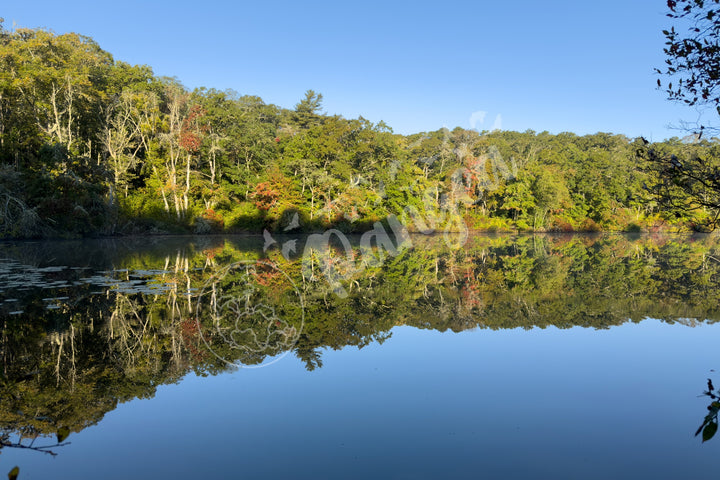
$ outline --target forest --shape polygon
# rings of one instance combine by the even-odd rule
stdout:
[[[322,95],[309,89],[292,110],[265,103],[260,97],[209,88],[187,89],[176,78],[158,77],[148,65],[132,65],[116,60],[92,39],[75,33],[58,34],[42,29],[4,29],[0,23],[0,238],[75,237],[159,233],[213,233],[311,231],[335,228],[343,232],[361,232],[394,215],[415,231],[458,231],[458,224],[475,231],[613,231],[702,230],[717,220],[718,210],[696,194],[664,203],[657,192],[680,188],[663,180],[657,158],[671,158],[684,166],[695,162],[712,168],[718,164],[720,145],[716,139],[676,138],[656,143],[608,133],[580,136],[570,133],[483,131],[454,128],[399,136],[386,124],[322,113]]]

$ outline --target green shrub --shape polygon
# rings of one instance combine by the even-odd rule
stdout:
[[[234,204],[232,210],[226,213],[221,213],[226,230],[261,231],[265,221],[265,213],[260,210],[251,202],[244,201]]]

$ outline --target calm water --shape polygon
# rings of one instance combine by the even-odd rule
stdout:
[[[704,442],[694,434],[708,412],[709,398],[702,395],[709,377],[719,383],[720,239],[709,236],[628,237],[618,236],[471,236],[461,248],[442,237],[387,238],[383,250],[356,237],[324,247],[317,237],[195,237],[0,244],[0,305],[2,378],[0,476],[19,465],[20,479],[71,478],[390,478],[403,479],[438,478],[669,479],[706,477],[717,470],[720,437]]]

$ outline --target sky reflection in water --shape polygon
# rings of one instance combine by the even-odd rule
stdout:
[[[705,413],[707,399],[699,396],[706,378],[714,376],[719,325],[708,322],[693,327],[647,319],[599,330],[588,328],[471,329],[457,333],[397,325],[384,343],[371,342],[365,347],[319,347],[323,366],[309,371],[305,363],[291,354],[266,368],[234,370],[213,376],[199,376],[189,371],[179,382],[158,386],[153,398],[129,400],[106,413],[100,422],[68,437],[71,444],[57,449],[57,457],[5,447],[0,456],[0,474],[20,464],[22,478],[431,478],[698,478],[715,468],[718,444],[702,444],[692,434]]]

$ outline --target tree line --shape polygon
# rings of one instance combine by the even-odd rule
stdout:
[[[459,218],[471,229],[537,231],[651,230],[665,228],[703,229],[717,219],[718,208],[706,190],[685,192],[677,182],[668,185],[663,173],[668,166],[652,160],[674,158],[681,165],[716,165],[718,139],[676,138],[656,143],[605,133],[581,136],[570,133],[482,131],[459,128],[405,135],[395,134],[389,125],[322,113],[322,95],[309,89],[292,110],[265,103],[262,98],[209,88],[187,89],[175,78],[157,77],[150,67],[117,61],[91,38],[73,33],[58,34],[42,29],[3,29],[0,23],[0,236],[7,238],[165,232],[240,232],[299,228],[310,231],[331,227],[358,233],[393,214],[411,224],[414,217],[430,218],[434,229],[453,229]],[[662,192],[686,194],[669,202],[663,201]]]

